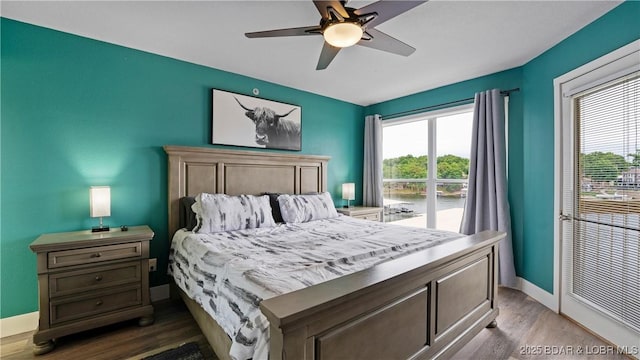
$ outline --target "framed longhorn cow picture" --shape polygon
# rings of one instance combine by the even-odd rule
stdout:
[[[212,94],[212,143],[216,144],[274,149],[301,150],[301,107],[284,103],[213,89]]]

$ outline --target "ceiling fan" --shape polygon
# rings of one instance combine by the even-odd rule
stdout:
[[[344,6],[347,1],[320,1],[312,0],[321,16],[320,25],[244,33],[249,38],[316,35],[322,35],[325,39],[316,70],[326,69],[331,62],[342,48],[357,45],[363,46],[405,56],[411,55],[415,50],[414,48],[374,28],[374,27],[403,13],[427,1],[397,1],[393,0],[387,1],[378,1],[357,9]]]

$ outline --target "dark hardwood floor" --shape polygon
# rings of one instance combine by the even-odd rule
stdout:
[[[607,354],[580,355],[566,353],[570,345],[575,353],[580,345],[583,349],[609,345],[565,318],[556,314],[519,291],[506,288],[499,288],[500,315],[498,317],[498,327],[493,329],[485,329],[453,357],[457,359],[623,359],[627,359],[621,355]],[[207,359],[217,359],[186,308],[179,302],[164,301],[154,304],[156,311],[156,320],[153,325],[146,327],[137,327],[137,321],[131,321],[61,338],[53,352],[36,357],[32,355],[32,347],[31,332],[0,339],[0,358],[5,359],[29,359],[48,360],[53,359],[74,360],[97,359],[140,359],[163,350],[176,347],[183,343],[194,341],[198,342],[203,353]]]
[[[184,305],[180,300],[174,301],[163,301],[154,304],[155,312],[155,323],[146,327],[139,327],[136,320],[129,321],[64,337],[58,339],[54,351],[37,357],[32,354],[32,332],[11,336],[0,340],[0,359],[5,360],[29,359],[48,360],[56,359],[67,360],[108,360],[125,359],[129,360],[138,359],[169,349],[177,347],[181,344],[194,341],[198,343],[202,352],[206,359],[217,359],[197,325]]]

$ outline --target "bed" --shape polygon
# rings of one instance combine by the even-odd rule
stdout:
[[[487,231],[469,236],[463,236],[344,276],[263,300],[259,304],[259,309],[268,321],[269,332],[268,355],[270,359],[399,359],[448,358],[485,327],[494,326],[498,311],[496,295],[498,242],[504,237],[503,233]],[[233,195],[271,193],[298,194],[327,191],[327,157],[266,152],[239,151],[189,147],[164,146],[168,157],[168,198],[170,239],[181,227],[180,203],[182,198],[203,193],[215,193]],[[231,339],[222,328],[201,306],[175,285],[172,290],[179,293],[219,358],[230,359]]]

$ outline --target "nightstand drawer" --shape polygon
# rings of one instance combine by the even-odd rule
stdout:
[[[48,252],[48,268],[54,268],[99,262],[113,260],[131,258],[141,258],[141,242],[133,242],[129,243],[95,247],[52,252]]]
[[[380,221],[380,213],[378,212],[374,213],[371,213],[367,214],[357,215],[351,216],[354,218],[366,220],[375,221]]]
[[[84,296],[77,296],[50,301],[50,324],[55,324],[78,319],[89,317],[132,306],[140,305],[142,302],[141,287],[133,285],[123,288],[113,289],[106,291],[91,293]]]
[[[95,290],[112,286],[123,285],[131,283],[139,283],[141,280],[141,265],[139,260],[134,262],[98,267],[82,270],[70,271],[62,273],[53,274],[49,276],[50,297],[52,298],[80,292]]]

